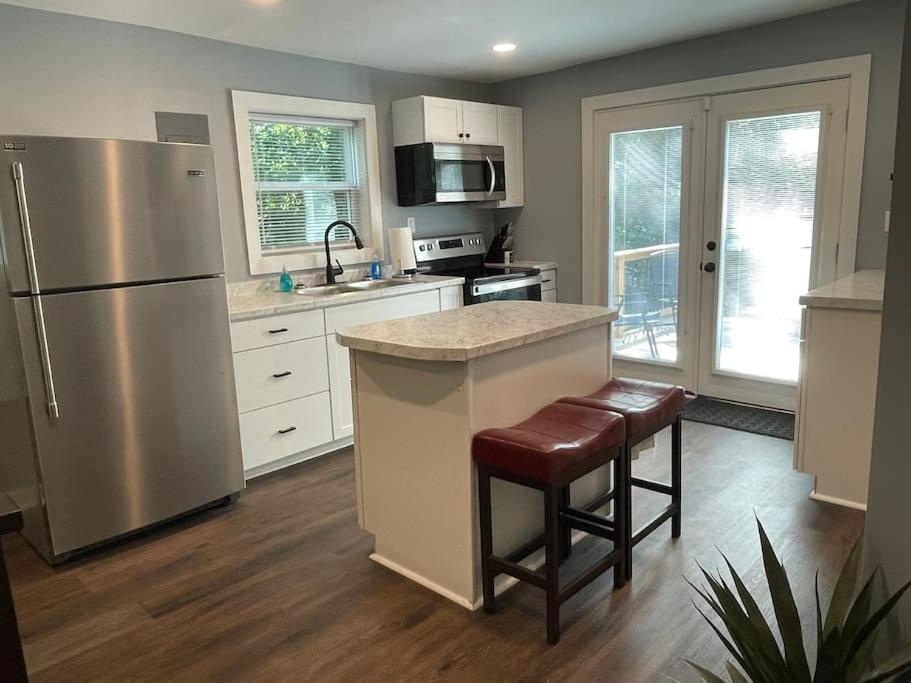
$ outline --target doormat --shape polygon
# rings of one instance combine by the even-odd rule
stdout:
[[[793,413],[784,412],[727,402],[703,396],[698,396],[688,402],[682,417],[687,420],[794,441],[795,418]]]

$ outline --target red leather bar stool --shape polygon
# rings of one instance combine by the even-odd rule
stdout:
[[[495,610],[494,577],[504,573],[542,589],[546,592],[546,626],[548,642],[556,644],[560,636],[559,607],[608,568],[614,567],[614,588],[625,584],[627,551],[624,546],[627,487],[614,485],[615,512],[612,520],[569,506],[568,496],[561,495],[573,481],[613,461],[615,482],[623,482],[627,455],[624,417],[601,409],[553,402],[528,419],[512,427],[483,430],[474,436],[472,454],[477,465],[480,515],[483,601],[485,611],[491,614]],[[491,477],[543,491],[544,498],[544,534],[504,557],[493,555]],[[612,551],[560,590],[559,565],[573,528],[613,541]],[[543,545],[546,553],[543,571],[524,568],[518,563]],[[611,497],[599,498],[598,507]]]
[[[626,527],[626,579],[632,578],[632,551],[635,546],[670,518],[672,525],[672,537],[677,539],[681,535],[682,466],[681,418],[686,402],[685,393],[682,387],[659,383],[620,378],[615,378],[599,390],[585,397],[568,397],[560,399],[561,403],[601,409],[623,415],[626,422],[626,438],[625,477],[627,492],[624,498],[628,507],[625,515]],[[671,485],[631,475],[631,453],[632,447],[668,426],[672,426]],[[650,490],[670,496],[671,502],[664,510],[633,533],[632,528],[632,486]]]

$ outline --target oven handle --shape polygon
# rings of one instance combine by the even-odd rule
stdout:
[[[530,287],[540,285],[542,281],[540,275],[535,275],[524,278],[502,281],[486,284],[472,286],[472,295],[477,296],[500,292],[508,290]]]
[[[496,171],[495,166],[491,160],[490,156],[486,156],[485,158],[489,167],[491,175],[490,187],[487,194],[493,194],[496,186]]]

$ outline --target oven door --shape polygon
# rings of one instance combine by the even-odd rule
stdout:
[[[506,198],[504,151],[502,147],[453,144],[433,144],[433,162],[436,192],[435,199],[437,203],[501,200]]]
[[[465,299],[467,303],[472,304],[503,300],[522,300],[541,301],[541,279],[540,274],[512,278],[504,278],[499,276],[478,279],[466,285],[469,290],[468,295]]]

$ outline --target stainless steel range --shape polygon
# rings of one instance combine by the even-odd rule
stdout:
[[[484,264],[486,248],[482,233],[467,233],[415,240],[414,247],[419,272],[426,274],[460,276],[466,280],[463,290],[465,306],[495,300],[541,300],[541,278],[539,269],[500,265]]]

